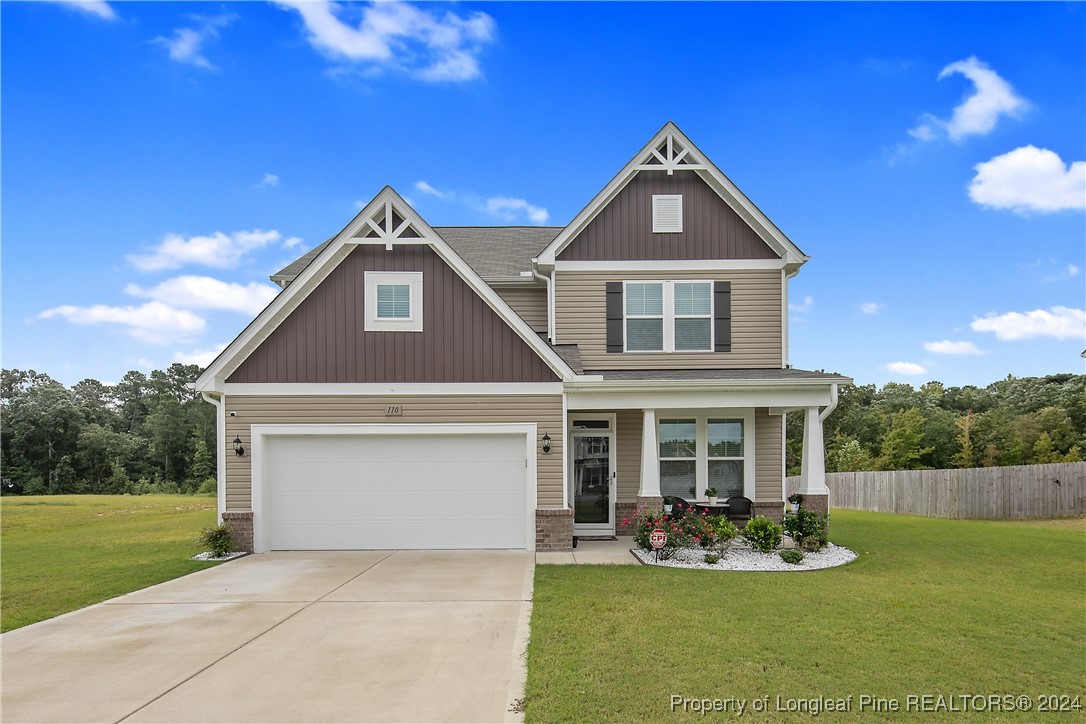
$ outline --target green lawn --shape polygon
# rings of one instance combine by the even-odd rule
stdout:
[[[216,524],[216,502],[213,497],[177,495],[117,496],[52,496],[0,497],[0,630],[6,631],[214,565],[188,559],[203,549],[196,541],[202,529]]]
[[[1041,522],[952,521],[840,510],[832,512],[831,539],[860,553],[859,559],[843,567],[814,572],[756,573],[680,570],[643,566],[538,566],[536,570],[525,714],[529,722],[588,721],[659,721],[682,717],[702,719],[700,712],[671,712],[672,695],[693,699],[746,699],[748,708],[741,721],[811,718],[809,714],[778,713],[776,699],[853,696],[852,715],[857,717],[861,695],[897,699],[904,709],[907,695],[1013,694],[1078,696],[1086,708],[1086,520]],[[971,718],[967,713],[908,713],[929,721]],[[751,699],[769,700],[768,714],[751,713]],[[1056,716],[1058,721],[1082,720],[1084,710]],[[833,711],[818,718],[833,721],[850,717]],[[1035,709],[1022,718],[1050,720]],[[887,712],[870,718],[892,720],[903,716]]]

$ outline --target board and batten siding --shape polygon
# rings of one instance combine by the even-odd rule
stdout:
[[[556,258],[561,261],[727,259],[775,259],[779,257],[737,213],[693,171],[679,171],[672,175],[657,171],[640,171]],[[652,233],[652,195],[682,195],[683,232],[678,233]]]
[[[561,508],[564,446],[562,395],[319,396],[261,396],[229,395],[224,398],[225,408],[236,416],[226,416],[226,441],[241,437],[248,452],[241,458],[230,453],[226,458],[226,511],[250,511],[252,506],[251,443],[251,426],[261,424],[295,425],[352,424],[466,424],[537,423],[539,439],[547,432],[552,439],[551,453],[543,454],[537,440],[537,504],[539,508]],[[387,405],[402,405],[402,416],[388,418],[385,413]]]
[[[641,271],[607,272],[560,271],[555,273],[556,344],[578,344],[583,367],[586,372],[593,370],[679,368],[686,369],[781,368],[783,364],[782,317],[782,275],[780,270],[686,271]],[[706,280],[731,282],[731,352],[611,353],[606,352],[606,282],[639,280]]]
[[[783,451],[784,417],[780,415],[770,415],[764,407],[755,410],[755,501],[783,501],[784,480]]]
[[[429,247],[397,245],[390,251],[381,246],[367,245],[353,249],[228,378],[229,383],[469,382],[551,382],[559,379],[545,362],[466,282]],[[364,331],[365,271],[410,271],[423,273],[423,332]]]
[[[493,287],[499,295],[535,332],[545,335],[547,334],[547,294],[546,289],[537,287]]]

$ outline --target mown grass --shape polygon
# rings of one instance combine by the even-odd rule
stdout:
[[[860,558],[847,566],[815,572],[757,573],[678,570],[654,567],[538,566],[536,570],[525,713],[529,722],[590,721],[655,721],[703,717],[700,713],[671,710],[672,695],[696,699],[770,699],[768,713],[745,713],[743,721],[810,719],[810,715],[778,712],[776,698],[853,697],[851,714],[832,712],[819,717],[831,721],[858,717],[860,695],[898,700],[904,708],[908,695],[1007,694],[1067,694],[1086,704],[1086,520],[1013,522],[953,521],[834,510],[830,539],[858,551]],[[929,721],[970,718],[970,713],[912,713]],[[874,714],[861,715],[878,720],[901,719],[902,713]],[[1026,721],[1049,716],[1033,711],[1018,715]],[[1061,715],[1081,721],[1083,710]]]
[[[76,495],[64,496],[0,497],[0,630],[7,631],[214,565],[188,559],[204,549],[196,542],[203,528],[215,525],[217,504],[213,497],[176,495],[116,496]]]

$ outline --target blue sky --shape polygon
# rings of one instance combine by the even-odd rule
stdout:
[[[235,336],[274,292],[266,276],[338,230],[387,183],[398,189],[433,225],[567,223],[667,120],[673,120],[811,259],[791,285],[791,359],[796,367],[840,371],[863,383],[895,381],[985,384],[1006,377],[1083,371],[1086,306],[1086,39],[1083,3],[597,3],[291,4],[285,3],[3,2],[1,6],[3,366],[43,371],[70,385],[86,377],[116,382],[130,369],[162,368],[174,361],[203,362]]]

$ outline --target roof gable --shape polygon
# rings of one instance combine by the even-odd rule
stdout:
[[[314,291],[359,245],[393,250],[397,246],[427,246],[501,319],[561,379],[573,377],[572,370],[482,279],[391,187],[385,187],[341,232],[323,246],[289,286],[277,296],[209,366],[195,382],[197,391],[216,391],[246,360]]]
[[[538,264],[545,266],[553,265],[556,259],[621,192],[640,173],[671,175],[693,173],[698,175],[753,231],[778,256],[784,260],[786,268],[797,269],[809,258],[789,239],[685,136],[674,123],[669,121],[626,165],[537,257]]]

